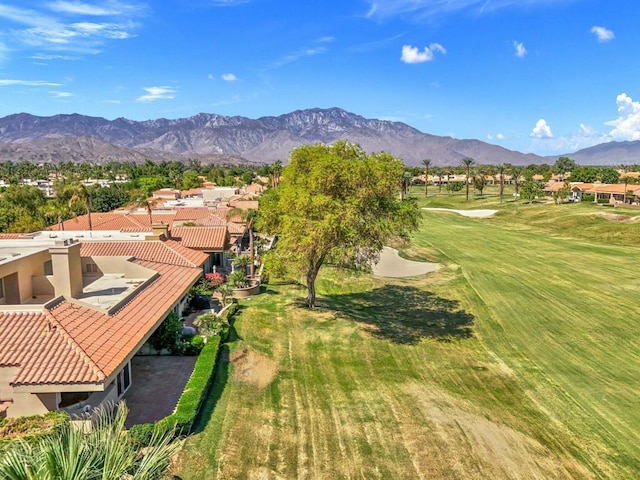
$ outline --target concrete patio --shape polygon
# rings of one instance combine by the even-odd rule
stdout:
[[[173,413],[178,400],[182,393],[186,384],[192,373],[197,356],[135,356],[132,360],[132,385],[123,398],[130,410],[126,423],[127,428],[139,423],[153,423]]]

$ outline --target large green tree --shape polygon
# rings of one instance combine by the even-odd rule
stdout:
[[[552,168],[555,174],[563,175],[574,170],[577,166],[575,162],[571,159],[563,156],[558,158],[558,159],[554,164]]]
[[[377,259],[384,245],[393,237],[405,237],[418,226],[419,212],[414,199],[399,200],[397,187],[402,181],[404,167],[401,161],[385,153],[367,155],[359,146],[343,141],[330,145],[318,144],[297,148],[291,154],[288,166],[284,168],[280,185],[262,197],[259,212],[258,227],[261,231],[279,235],[279,240],[269,255],[272,268],[279,268],[281,272],[297,277],[304,276],[308,292],[306,303],[311,308],[316,306],[315,280],[322,265],[328,262],[339,265],[360,268],[370,268],[371,262]]]

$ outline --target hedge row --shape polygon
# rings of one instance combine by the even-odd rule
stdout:
[[[0,451],[6,446],[16,439],[21,439],[29,443],[37,441],[42,437],[48,435],[55,435],[70,419],[66,412],[57,411],[53,411],[43,415],[3,419],[0,420]]]
[[[194,421],[204,400],[204,396],[209,386],[213,379],[220,343],[220,336],[214,337],[209,337],[205,346],[198,357],[192,374],[177,404],[176,411],[158,422],[158,427],[163,428],[175,428],[177,435],[189,434]]]

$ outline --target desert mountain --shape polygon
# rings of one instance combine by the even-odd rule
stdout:
[[[113,120],[76,114],[41,117],[23,113],[0,118],[0,160],[63,161],[89,161],[102,162],[116,159],[121,161],[166,160],[197,158],[204,162],[225,161],[238,161],[240,157],[253,162],[269,163],[278,159],[285,161],[291,150],[300,145],[346,139],[359,144],[368,152],[386,151],[402,159],[409,165],[419,165],[422,159],[430,158],[438,165],[458,165],[464,157],[470,157],[483,164],[511,163],[520,165],[545,162],[544,158],[531,154],[525,154],[476,140],[462,140],[423,133],[403,123],[365,118],[338,108],[301,110],[275,117],[250,118],[202,113],[188,118],[136,121],[120,118]]]

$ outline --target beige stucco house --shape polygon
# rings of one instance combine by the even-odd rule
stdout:
[[[135,380],[132,376],[130,361],[170,312],[181,313],[189,289],[202,275],[206,254],[188,248],[156,231],[145,235],[115,231],[85,232],[47,232],[33,234],[0,236],[0,416],[15,417],[39,414],[62,409],[74,414],[121,398]]]

